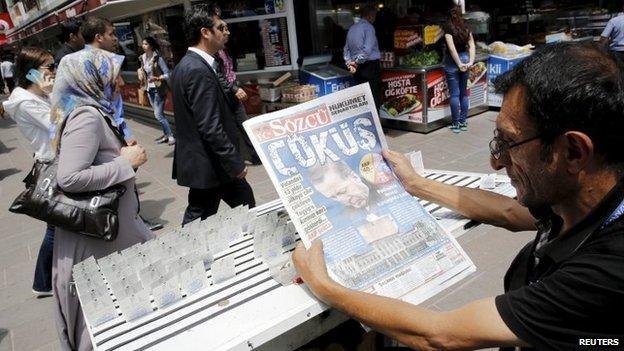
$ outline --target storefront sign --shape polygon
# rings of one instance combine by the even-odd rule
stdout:
[[[433,71],[427,72],[427,87],[428,91],[427,96],[429,100],[428,103],[428,109],[438,109],[443,108],[449,105],[450,94],[449,92],[448,85],[444,71],[441,69]]]
[[[487,75],[488,93],[488,106],[500,107],[502,104],[502,94],[495,94],[494,88],[493,81],[499,76],[505,73],[511,69],[516,64],[521,61],[529,55],[517,58],[506,58],[494,55],[490,55],[488,61],[488,71]]]
[[[273,19],[259,20],[260,31],[263,44],[265,59],[265,63],[266,67],[273,67],[277,66],[288,65],[291,63],[290,58],[286,18],[277,18]]]
[[[468,86],[470,108],[472,108],[486,104],[487,104],[488,94],[488,70],[487,61],[477,61],[474,65],[469,68],[469,74],[467,86]]]
[[[442,36],[443,32],[440,26],[436,25],[431,25],[429,26],[425,26],[424,29],[424,44],[427,45],[433,44],[437,42]]]
[[[18,2],[13,5],[14,6],[9,7],[9,13],[13,23],[16,25],[14,26],[19,26],[24,20],[25,22],[25,15],[26,11],[22,2]]]
[[[382,71],[382,81],[383,103],[380,109],[380,117],[389,119],[408,120],[416,122],[423,122],[423,98],[422,89],[420,85],[422,81],[422,74],[411,71],[392,70],[392,71]]]
[[[0,13],[0,34],[1,32],[4,36],[4,32],[13,28],[13,23],[10,17],[9,13]]]
[[[8,34],[8,42],[12,43],[26,38],[32,35],[40,32],[52,26],[67,20],[69,18],[94,10],[107,2],[107,0],[85,0],[55,12],[50,12],[51,8],[61,6],[66,0],[30,0],[14,2],[7,1],[7,5],[11,19],[16,28],[12,33]],[[26,10],[27,6],[31,11]],[[38,21],[31,21],[36,18]]]
[[[394,49],[402,51],[413,47],[418,44],[422,42],[422,26],[404,26],[396,29],[394,33]]]

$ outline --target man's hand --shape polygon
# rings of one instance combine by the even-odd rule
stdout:
[[[248,97],[246,93],[242,88],[240,88],[236,91],[235,95],[239,101],[245,101],[249,98]]]
[[[131,137],[127,139],[126,142],[128,146],[133,146],[138,144],[136,143],[138,143],[136,138],[135,137]]]
[[[239,179],[244,179],[246,176],[248,172],[248,168],[246,166],[243,171],[235,177]]]
[[[413,183],[418,180],[423,178],[414,170],[408,158],[404,154],[397,152],[389,150],[383,150],[382,154],[384,158],[392,168],[395,174],[399,179],[405,188],[409,191],[408,187]]]
[[[147,161],[147,157],[145,149],[139,145],[130,146],[122,147],[120,151],[120,156],[128,161],[132,166],[135,170],[136,169]]]
[[[355,74],[357,70],[357,65],[358,67],[357,63],[353,62],[351,62],[350,64],[349,62],[348,68],[351,74]]]
[[[313,242],[311,247],[307,251],[303,244],[299,243],[293,253],[292,259],[296,269],[302,279],[314,294],[321,300],[328,303],[327,294],[332,285],[338,284],[328,276],[323,250],[323,245],[322,240],[318,239]]]
[[[462,72],[466,72],[468,70],[469,66],[467,64],[463,64],[459,66],[459,70]]]

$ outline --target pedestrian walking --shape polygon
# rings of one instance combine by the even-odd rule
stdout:
[[[87,51],[97,49],[113,53],[117,52],[118,46],[118,40],[113,26],[110,21],[97,17],[89,17],[83,23],[81,27],[81,32],[86,43],[85,47],[83,51]],[[123,101],[121,92],[124,82],[120,74],[115,79],[112,103],[112,114],[114,119],[126,141],[131,146],[137,144],[137,140],[133,136],[131,130],[125,121],[124,116]],[[150,230],[157,230],[164,227],[161,223],[149,221],[141,217]]]
[[[34,47],[25,47],[17,55],[15,65],[19,86],[15,88],[7,100],[3,102],[3,107],[7,115],[15,121],[20,131],[28,141],[32,148],[34,160],[38,162],[49,162],[55,157],[51,147],[49,136],[51,124],[50,116],[51,105],[50,100],[55,74],[55,64],[52,54],[42,49]],[[38,254],[35,269],[32,291],[38,297],[52,296],[52,262],[55,228],[48,224]]]
[[[445,33],[446,51],[444,58],[444,68],[450,93],[450,103],[452,118],[452,122],[450,129],[455,133],[462,131],[467,131],[467,117],[469,105],[469,98],[467,92],[467,85],[469,74],[469,68],[473,65],[475,57],[475,46],[472,34],[468,25],[462,14],[461,6],[458,5],[451,8],[447,19],[443,27]]]
[[[69,54],[83,49],[85,45],[85,41],[81,33],[80,29],[82,22],[76,19],[71,19],[60,23],[60,28],[61,32],[58,37],[59,40],[62,44],[60,48],[56,51],[54,58],[57,65],[58,65],[63,57]]]
[[[247,151],[250,163],[254,165],[260,165],[261,161],[254,148],[252,143],[243,126],[243,122],[248,119],[244,106],[242,102],[246,101],[248,97],[245,91],[237,83],[232,60],[225,49],[219,51],[215,59],[218,63],[216,71],[219,80],[226,94],[228,104],[235,116],[239,135]]]
[[[215,71],[216,67],[215,57],[218,51],[224,48],[229,35],[227,24],[217,16],[217,7],[213,4],[203,4],[194,7],[185,17],[184,29],[190,48],[172,73],[172,88],[177,140],[174,151],[173,168],[173,177],[179,185],[189,188],[188,203],[182,223],[185,224],[199,218],[204,219],[217,212],[219,204],[222,199],[231,207],[246,204],[252,207],[256,205],[252,189],[245,179],[247,168],[234,142],[237,138],[236,121],[228,105]]]
[[[59,66],[53,92],[52,107],[52,116],[57,128],[57,138],[60,143],[57,177],[58,186],[66,193],[79,193],[103,190],[120,183],[127,191],[120,197],[118,208],[118,235],[114,241],[105,241],[56,227],[56,237],[54,243],[53,290],[57,302],[55,314],[62,350],[91,350],[92,346],[78,297],[70,287],[73,265],[93,255],[97,259],[150,239],[154,236],[138,215],[139,201],[135,182],[136,170],[148,160],[144,148],[137,144],[130,146],[123,146],[112,128],[118,128],[113,117],[113,91],[124,57],[101,49],[93,48],[66,55]]]
[[[5,56],[4,60],[0,64],[0,73],[10,94],[15,87],[14,72],[14,64],[11,56]]]
[[[150,104],[154,111],[154,115],[161,125],[163,131],[163,135],[155,140],[157,144],[167,143],[171,145],[175,144],[175,139],[164,113],[164,107],[169,89],[169,69],[164,59],[159,53],[160,47],[157,41],[152,37],[148,36],[143,39],[142,46],[144,53],[140,56],[141,70],[140,78],[141,84],[147,93]]]

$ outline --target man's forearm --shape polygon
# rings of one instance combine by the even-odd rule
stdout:
[[[412,348],[422,350],[442,348],[440,342],[436,340],[436,330],[439,324],[440,313],[427,310],[400,300],[365,293],[348,289],[335,283],[325,285],[322,291],[320,298],[335,308],[368,326]]]
[[[433,202],[453,210],[472,220],[505,228],[511,231],[533,230],[535,220],[527,209],[519,204],[516,200],[493,192],[450,185],[425,178],[420,178],[407,183],[406,190],[412,195],[425,200]]]

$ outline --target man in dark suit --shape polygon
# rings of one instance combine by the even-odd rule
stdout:
[[[232,207],[244,204],[255,207],[255,201],[251,187],[245,179],[247,168],[235,144],[237,130],[235,118],[226,100],[226,96],[215,73],[216,64],[215,59],[216,53],[223,48],[229,35],[227,24],[217,16],[217,8],[211,4],[203,4],[194,7],[185,17],[185,31],[190,48],[172,73],[172,89],[177,142],[175,148],[173,164],[173,177],[179,185],[189,187],[188,202],[182,225],[199,218],[203,219],[217,212],[221,198]]]

